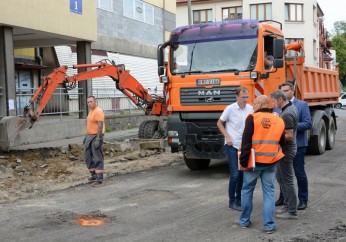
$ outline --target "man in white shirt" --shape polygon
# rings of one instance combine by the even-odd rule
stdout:
[[[229,187],[229,208],[236,210],[241,211],[241,190],[242,186],[243,174],[241,171],[238,171],[238,150],[240,146],[245,125],[245,121],[248,115],[254,112],[253,107],[247,103],[249,98],[249,92],[247,88],[243,87],[238,87],[236,90],[236,96],[237,102],[234,103],[226,107],[217,123],[218,128],[225,138],[225,144],[224,148],[228,158],[230,174]]]

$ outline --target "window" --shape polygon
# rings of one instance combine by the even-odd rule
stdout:
[[[244,38],[242,35],[242,38],[225,39],[221,38],[211,41],[207,40],[178,43],[172,50],[171,67],[172,73],[176,75],[192,72],[203,73],[224,72],[249,71],[253,70],[256,65],[257,49],[258,40],[254,37],[248,38]]]
[[[288,52],[287,50],[286,57],[301,56],[302,54],[302,52],[297,52],[293,50],[289,50]],[[286,38],[285,41],[286,44],[295,42],[300,40],[304,41],[303,40],[302,38]]]
[[[97,7],[101,9],[109,11],[113,11],[112,0],[97,0]]]
[[[250,5],[250,13],[251,19],[264,20],[271,20],[272,18],[272,4],[270,3],[267,3],[263,4],[258,4]]]
[[[317,58],[317,42],[314,38],[313,40],[313,54],[315,61]]]
[[[303,21],[303,4],[298,4],[286,3],[285,6],[285,20],[288,21]]]
[[[213,21],[212,10],[213,9],[206,9],[202,10],[194,10],[193,13],[193,22],[194,24],[205,23],[211,22]]]
[[[242,7],[232,7],[228,8],[223,8],[222,11],[223,16],[223,20],[233,20],[242,19]]]
[[[154,8],[152,5],[145,3],[140,0],[123,0],[123,15],[130,18],[153,25],[154,25]]]

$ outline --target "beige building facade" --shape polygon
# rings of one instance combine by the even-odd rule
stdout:
[[[97,41],[97,29],[96,0],[82,1],[84,0],[57,0],[53,1],[37,0],[33,1],[19,0],[12,0],[10,1],[0,1],[0,118],[7,116],[15,116],[18,114],[17,95],[17,90],[20,88],[26,89],[24,93],[32,92],[32,88],[38,85],[41,74],[43,74],[43,70],[49,66],[53,69],[56,65],[56,60],[55,55],[52,51],[52,47],[56,45],[76,45],[78,50],[78,63],[89,63],[91,52],[91,42]],[[84,91],[80,105],[86,111],[86,98],[90,91],[90,84],[83,82]],[[86,116],[86,112],[83,112],[80,117]]]

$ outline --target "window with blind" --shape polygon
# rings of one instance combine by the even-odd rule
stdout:
[[[104,10],[111,11],[111,12],[113,11],[113,7],[112,0],[98,0],[97,3],[97,7]]]
[[[212,10],[213,9],[205,9],[201,10],[194,10],[193,13],[193,22],[194,24],[205,23],[211,22],[213,21]]]
[[[235,20],[242,19],[242,7],[230,7],[228,8],[223,8],[222,11],[223,20]]]
[[[264,20],[272,20],[272,4],[270,3],[264,3],[262,4],[254,4],[250,5],[250,13],[251,19]]]
[[[153,25],[154,25],[154,7],[151,5],[144,2],[140,0],[123,0],[123,12],[124,16],[143,22]]]
[[[303,4],[299,4],[287,3],[285,5],[285,20],[288,21],[300,22],[303,21]]]

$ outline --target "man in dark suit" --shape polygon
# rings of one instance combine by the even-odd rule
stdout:
[[[290,100],[297,109],[299,114],[297,132],[296,140],[297,144],[297,152],[293,164],[295,175],[297,180],[298,190],[298,195],[299,203],[297,209],[302,210],[307,207],[308,199],[308,181],[307,176],[305,170],[305,155],[308,144],[307,135],[307,130],[311,129],[312,124],[311,121],[311,117],[309,108],[306,102],[298,99],[294,97],[294,86],[289,82],[283,83],[285,84],[280,85],[280,89],[285,92],[287,99]],[[278,206],[283,205],[284,199],[282,194],[280,191],[280,198],[277,200],[275,205]]]

